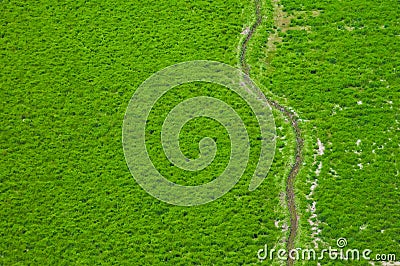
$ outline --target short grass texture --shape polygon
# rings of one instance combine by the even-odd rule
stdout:
[[[0,179],[0,265],[97,264],[165,265],[232,265],[257,263],[256,251],[266,244],[283,247],[282,239],[288,234],[281,229],[288,217],[282,195],[293,149],[293,135],[288,124],[275,111],[278,137],[276,157],[267,180],[251,194],[247,189],[259,150],[257,139],[259,133],[254,120],[238,97],[217,86],[195,83],[171,91],[153,108],[147,132],[150,154],[158,169],[172,180],[184,184],[197,184],[209,181],[222,171],[229,145],[226,132],[212,120],[198,119],[182,128],[182,150],[189,156],[198,156],[197,141],[203,136],[214,137],[219,148],[216,160],[207,171],[190,175],[169,164],[159,146],[160,123],[170,108],[180,100],[200,94],[218,97],[236,107],[248,127],[252,144],[251,161],[238,185],[223,197],[207,205],[187,208],[168,205],[153,198],[137,185],[126,166],[121,143],[122,121],[126,107],[137,86],[153,73],[174,63],[197,59],[214,60],[237,66],[240,32],[254,19],[252,2],[235,0],[223,1],[14,1],[0,1],[1,14],[0,131],[1,164]],[[400,6],[397,1],[338,1],[282,0],[284,11],[293,16],[291,25],[309,29],[284,31],[274,28],[272,3],[263,0],[264,21],[249,44],[248,57],[252,76],[269,96],[299,113],[306,142],[304,164],[295,183],[300,225],[296,246],[313,247],[316,240],[320,248],[336,245],[336,238],[347,237],[349,248],[372,249],[374,253],[395,253],[400,257],[399,125],[400,95]],[[269,35],[276,29],[283,41],[271,55],[266,46]],[[324,155],[317,155],[317,138],[325,146]],[[324,261],[321,265],[342,265],[343,261]],[[351,265],[369,265],[365,261],[345,263]],[[313,202],[317,218],[310,218]],[[312,182],[318,185],[309,198]]]
[[[293,108],[298,113],[306,141],[304,165],[296,181],[296,194],[301,220],[296,246],[304,248],[315,248],[315,240],[320,250],[329,246],[336,247],[336,239],[343,237],[347,239],[349,249],[372,249],[371,259],[377,254],[396,254],[400,260],[400,138],[400,19],[400,6],[398,1],[323,1],[281,0],[281,5],[286,18],[291,17],[290,29],[277,28],[271,17],[267,18],[251,43],[250,56],[253,77],[284,104]],[[272,54],[266,44],[270,35],[276,29],[283,42],[276,42],[277,49]],[[321,265],[370,265],[368,261],[339,261],[325,260]],[[318,155],[318,138],[324,147],[324,155]],[[272,12],[272,6],[268,4],[267,8]],[[315,261],[303,264],[315,265]]]
[[[252,143],[252,160],[239,184],[227,195],[207,205],[189,208],[172,206],[157,200],[146,193],[133,179],[126,165],[122,149],[121,137],[123,116],[128,103],[136,88],[151,74],[174,63],[197,59],[217,60],[236,67],[241,30],[251,21],[252,3],[238,0],[220,1],[66,1],[1,1],[1,23],[0,40],[2,69],[0,79],[1,114],[0,231],[0,265],[89,265],[102,264],[147,265],[174,264],[182,265],[239,264],[257,262],[257,251],[267,243],[277,243],[282,237],[281,229],[275,227],[274,221],[286,218],[278,195],[284,188],[285,163],[280,154],[267,182],[253,193],[248,192],[247,187],[257,161],[257,128],[238,98],[221,88],[198,84],[192,84],[167,94],[153,110],[147,130],[150,153],[159,170],[172,180],[186,184],[207,182],[221,172],[228,150],[226,132],[212,121],[199,119],[183,128],[182,149],[190,156],[196,157],[199,148],[192,143],[204,135],[215,138],[220,146],[216,162],[207,173],[191,176],[170,165],[159,153],[160,119],[177,100],[200,94],[222,98],[237,106],[249,126]],[[289,129],[276,116],[280,134]],[[277,143],[289,153],[289,149],[283,140]]]

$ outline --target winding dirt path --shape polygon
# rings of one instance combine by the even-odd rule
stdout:
[[[273,100],[267,98],[263,95],[260,95],[267,103],[277,109],[289,120],[296,136],[296,142],[295,161],[291,168],[291,169],[287,178],[286,189],[286,194],[288,207],[290,214],[290,231],[287,243],[287,251],[293,250],[298,227],[298,217],[295,203],[294,182],[302,163],[302,153],[304,141],[301,135],[301,131],[298,125],[298,118],[284,106]],[[261,7],[260,0],[255,0],[255,9],[256,21],[247,32],[247,34],[240,48],[240,64],[243,72],[249,75],[250,68],[246,61],[247,46],[254,33],[262,22]],[[294,260],[289,257],[287,261],[287,265],[294,265]]]

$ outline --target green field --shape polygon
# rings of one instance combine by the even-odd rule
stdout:
[[[277,50],[268,58],[265,42],[273,28],[273,21],[260,32],[252,49],[260,51],[252,59],[255,77],[271,92],[288,106],[292,107],[303,121],[302,126],[306,141],[306,164],[296,182],[298,204],[302,213],[300,221],[301,225],[298,246],[314,246],[312,241],[318,238],[319,248],[330,246],[335,247],[337,238],[346,237],[349,248],[370,249],[376,254],[400,253],[400,215],[399,166],[400,150],[399,146],[400,46],[400,5],[393,1],[348,1],[343,3],[282,0],[283,11],[293,18],[290,26],[295,29],[277,30],[283,41],[277,44]],[[325,148],[323,156],[315,156],[319,138]],[[309,221],[312,202],[316,203],[315,217]],[[317,186],[311,197],[307,197],[315,180]],[[340,262],[327,261],[323,264],[340,264]],[[361,261],[354,265],[369,264]],[[315,173],[321,162],[322,168]]]
[[[229,136],[217,122],[204,118],[196,119],[185,125],[180,135],[182,152],[193,159],[199,155],[198,141],[207,135],[217,141],[218,152],[212,164],[203,171],[191,173],[173,166],[163,153],[160,138],[162,123],[170,110],[182,100],[202,95],[218,98],[233,106],[245,123],[250,137],[250,162],[238,184],[226,195],[208,204],[190,207],[173,206],[153,198],[136,183],[126,164],[122,147],[122,125],[126,108],[137,87],[151,75],[170,65],[191,60],[215,60],[238,68],[240,51],[245,35],[241,33],[255,22],[254,2],[241,0],[211,1],[10,1],[2,0],[0,4],[1,11],[0,44],[1,51],[0,92],[1,101],[0,234],[0,265],[89,265],[108,264],[131,265],[239,265],[258,264],[257,251],[266,245],[277,249],[285,247],[290,228],[289,214],[285,197],[286,181],[293,158],[295,140],[291,125],[278,110],[274,110],[277,138],[275,158],[266,180],[253,192],[248,191],[248,185],[256,167],[260,149],[257,121],[241,98],[224,87],[200,82],[185,84],[171,90],[152,109],[146,128],[146,141],[150,157],[158,170],[170,180],[182,185],[196,185],[208,182],[220,174],[229,160]],[[341,1],[281,0],[280,4],[262,0],[263,20],[248,43],[247,58],[251,77],[268,97],[297,113],[305,142],[302,166],[294,184],[299,224],[295,247],[322,249],[336,246],[336,239],[347,238],[347,248],[370,249],[376,254],[395,254],[400,261],[400,137],[400,3],[396,1]],[[344,261],[324,259],[320,265],[371,265],[368,261]],[[317,265],[315,261],[298,261],[296,265]],[[261,263],[281,265],[287,262],[276,260]]]

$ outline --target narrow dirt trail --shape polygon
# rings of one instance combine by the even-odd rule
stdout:
[[[302,163],[302,153],[304,141],[301,135],[301,131],[298,125],[298,118],[284,106],[273,100],[267,98],[263,95],[261,95],[267,103],[281,112],[290,122],[295,134],[296,140],[295,162],[292,166],[287,178],[286,187],[286,194],[288,207],[290,215],[290,231],[287,243],[287,251],[293,250],[298,227],[298,216],[295,203],[294,182]],[[254,33],[262,22],[261,5],[260,0],[255,0],[255,9],[256,21],[250,28],[240,48],[240,63],[242,71],[249,76],[249,66],[246,61],[247,46]],[[287,265],[294,265],[294,260],[289,257],[287,261]]]

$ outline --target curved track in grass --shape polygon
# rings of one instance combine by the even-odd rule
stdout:
[[[267,103],[281,112],[290,122],[295,134],[296,142],[295,161],[290,170],[286,184],[286,194],[288,207],[290,215],[290,228],[289,237],[287,243],[287,251],[293,250],[298,227],[298,218],[295,201],[294,182],[302,163],[302,153],[304,140],[301,135],[301,131],[298,125],[298,118],[284,106],[273,100],[267,98],[263,95],[261,95]],[[248,75],[249,75],[249,66],[246,61],[247,46],[254,33],[260,24],[262,23],[261,6],[260,0],[255,0],[255,9],[256,21],[250,28],[240,48],[240,63],[242,71]],[[289,257],[287,263],[289,265],[294,265],[294,260]]]

